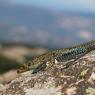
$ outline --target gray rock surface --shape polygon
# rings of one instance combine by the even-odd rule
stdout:
[[[31,74],[32,71],[29,71],[21,74],[14,80],[12,80],[9,84],[2,86],[4,85],[0,85],[0,95],[95,95],[95,51],[93,51],[88,54],[82,57],[75,62],[67,68],[65,69],[62,68],[64,64],[65,63],[59,63],[55,64],[50,68],[48,70],[41,72],[36,73],[38,74]]]

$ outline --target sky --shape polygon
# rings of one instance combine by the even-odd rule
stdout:
[[[31,6],[31,5],[40,7],[49,8],[57,10],[73,10],[78,11],[76,10],[83,11],[93,12],[94,14],[95,11],[95,0],[5,0],[8,1],[18,4],[20,4],[24,5],[22,4],[26,5]]]

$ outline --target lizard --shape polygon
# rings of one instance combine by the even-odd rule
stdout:
[[[39,56],[35,57],[32,61],[28,62],[28,64],[24,64],[20,67],[21,68],[16,71],[19,73],[21,73],[29,70],[33,70],[32,74],[34,74],[40,71],[43,71],[47,69],[48,68],[50,68],[54,63],[55,65],[55,61],[60,62],[61,62],[65,63],[63,62],[73,59],[75,60],[73,62],[77,60],[82,56],[86,54],[95,49],[95,40],[91,40],[93,41],[90,41],[86,43],[74,46],[70,48],[64,48],[51,51],[48,52]],[[71,63],[66,63],[65,65],[64,63],[64,68],[66,68],[70,66],[71,65],[73,64]]]

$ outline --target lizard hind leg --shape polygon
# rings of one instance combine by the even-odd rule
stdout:
[[[82,57],[90,52],[89,50],[88,52],[86,52],[82,54],[81,54],[74,59],[73,61],[67,62],[68,63],[64,65],[63,68],[64,69],[66,69],[70,66],[75,64],[77,60],[78,60]]]
[[[44,71],[50,69],[53,65],[58,63],[59,62],[55,59],[53,58],[49,59],[51,60],[45,61],[44,62],[40,64],[35,68],[34,69],[32,73],[33,74],[34,74],[40,71]]]

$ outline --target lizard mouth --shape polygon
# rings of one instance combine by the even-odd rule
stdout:
[[[25,72],[29,70],[29,66],[25,64],[24,64],[20,67],[21,68],[17,70],[17,73],[21,73]]]

